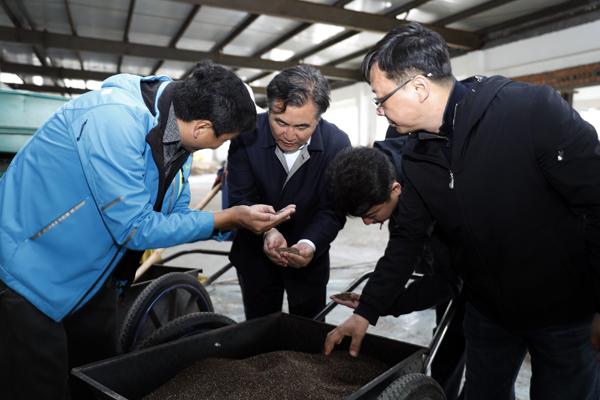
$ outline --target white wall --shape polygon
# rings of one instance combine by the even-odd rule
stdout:
[[[586,24],[488,49],[472,52],[452,59],[452,67],[456,78],[463,79],[474,74],[485,75],[501,75],[512,77],[549,71],[581,65],[600,62],[600,20]],[[351,86],[332,91],[332,105],[324,117],[348,133],[354,145],[370,145],[375,140],[379,140],[384,137],[387,126],[385,118],[376,116],[374,107],[370,101],[372,94],[366,83],[358,83]],[[596,90],[594,95],[587,95],[584,102],[578,103],[578,94],[575,95],[574,107],[591,123],[598,123],[596,129],[600,132],[600,90]],[[590,96],[599,101],[597,106],[590,106]]]
[[[592,63],[600,61],[600,21],[593,22],[496,47],[489,49],[471,52],[452,59],[453,73],[460,79],[476,74],[485,75],[500,75],[511,77],[533,74]]]
[[[384,117],[378,117],[375,113],[375,108],[371,101],[373,96],[368,85],[364,82],[360,82],[343,88],[332,91],[331,97],[332,103],[331,107],[323,116],[326,120],[335,124],[348,134],[353,145],[370,145],[375,140],[379,140],[385,137],[385,132],[387,128],[387,123]]]
[[[573,97],[573,107],[579,112],[583,119],[584,119],[594,126],[600,138],[600,86],[593,86],[591,87],[581,88],[576,90]]]

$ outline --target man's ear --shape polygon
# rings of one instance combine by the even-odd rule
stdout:
[[[420,103],[426,101],[430,94],[431,88],[431,82],[424,76],[419,75],[414,78],[412,83],[417,93]]]
[[[213,127],[213,125],[211,121],[207,120],[195,120],[193,123],[193,135],[194,139],[197,139],[199,135],[203,134],[206,130],[214,128]]]
[[[394,181],[392,185],[392,187],[391,191],[392,197],[395,196],[399,196],[401,193],[402,189],[400,184],[398,181]]]

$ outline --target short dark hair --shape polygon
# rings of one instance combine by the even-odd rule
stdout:
[[[328,82],[318,69],[313,66],[306,64],[302,64],[285,69],[275,76],[267,86],[267,99],[269,111],[278,112],[284,112],[288,105],[299,107],[304,106],[310,99],[314,102],[317,108],[318,117],[327,110],[330,104],[330,88]],[[273,107],[276,101],[280,101],[284,104],[281,109],[274,110]]]
[[[374,206],[381,204],[389,200],[391,195],[392,184],[396,178],[396,173],[393,165],[386,155],[382,152],[373,148],[363,147],[358,147],[340,152],[330,164],[327,171],[328,187],[328,193],[337,211],[342,214],[362,217]]]
[[[369,82],[369,75],[372,67],[376,62],[381,70],[385,72],[388,78],[397,82],[413,74],[431,74],[431,80],[447,80],[452,77],[452,73],[447,43],[438,33],[424,27],[416,22],[408,22],[402,26],[395,28],[388,33],[370,49],[363,60],[361,67],[362,73],[366,81]]]
[[[197,64],[186,79],[174,83],[173,105],[176,117],[187,122],[195,120],[207,120],[211,121],[216,136],[226,133],[235,133],[254,129],[256,124],[256,110],[255,105],[247,89],[241,79],[231,71],[210,61],[204,61]]]

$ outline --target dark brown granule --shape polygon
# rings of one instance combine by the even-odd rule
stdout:
[[[340,292],[342,293],[338,293],[331,296],[334,297],[335,297],[343,301],[351,301],[353,297],[353,293],[351,292]]]
[[[264,400],[270,399],[287,400],[341,399],[355,392],[362,386],[384,372],[388,368],[383,362],[364,355],[354,358],[345,351],[335,351],[328,357],[321,354],[314,354],[286,351],[259,354],[243,360],[219,359],[214,358],[199,361],[179,373],[172,379],[144,398],[148,400],[186,400],[190,399],[233,400],[241,399]]]

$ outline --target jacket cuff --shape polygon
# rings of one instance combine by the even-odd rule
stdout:
[[[379,316],[378,312],[376,311],[371,307],[363,303],[361,301],[355,310],[354,313],[359,315],[363,317],[368,320],[371,325],[375,326],[378,320]]]
[[[314,243],[311,240],[307,239],[302,239],[297,242],[298,244],[303,243],[307,244],[308,246],[312,248],[314,254],[315,252],[316,254],[316,247]]]

